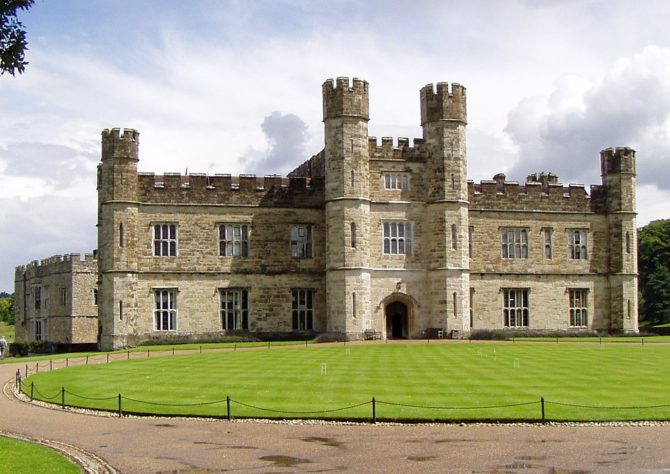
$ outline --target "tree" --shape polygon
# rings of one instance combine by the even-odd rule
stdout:
[[[0,0],[0,76],[6,72],[14,76],[16,72],[23,73],[27,64],[25,60],[25,52],[27,48],[27,44],[26,33],[22,24],[18,19],[17,15],[19,10],[28,10],[33,4],[35,0]]]
[[[670,220],[654,220],[638,231],[638,253],[640,308],[640,321],[646,325],[658,325],[670,322]]]
[[[0,320],[12,325],[14,324],[14,299],[13,295],[9,295],[0,297]]]

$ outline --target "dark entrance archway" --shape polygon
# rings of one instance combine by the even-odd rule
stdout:
[[[404,303],[397,301],[387,304],[385,313],[386,315],[386,335],[388,339],[406,339],[409,337],[408,308]]]

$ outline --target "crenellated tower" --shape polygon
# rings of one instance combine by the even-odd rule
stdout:
[[[610,326],[612,330],[621,331],[629,333],[638,332],[637,302],[637,241],[636,218],[636,175],[635,150],[627,147],[606,148],[601,151],[601,171],[602,183],[606,191],[606,200],[609,250],[608,274],[610,297]]]
[[[327,285],[328,331],[340,333],[361,333],[370,322],[370,301],[369,246],[367,237],[370,233],[370,195],[369,190],[370,174],[368,144],[369,99],[367,82],[356,78],[350,83],[349,78],[337,78],[335,82],[328,79],[323,85],[323,116],[325,131],[325,170],[326,244],[326,279]]]
[[[465,134],[467,122],[466,101],[466,90],[461,84],[440,82],[434,87],[431,83],[420,90],[421,123],[427,152],[426,194],[428,221],[432,223],[432,235],[439,236],[430,247],[430,278],[432,302],[431,319],[436,326],[461,331],[469,331],[469,264],[468,241],[468,206],[466,140]]]
[[[133,319],[133,308],[135,299],[132,294],[135,284],[137,266],[136,253],[138,209],[138,175],[137,170],[139,142],[139,132],[134,129],[103,129],[101,136],[101,162],[98,166],[98,267],[100,345],[104,351],[126,346],[127,321]]]

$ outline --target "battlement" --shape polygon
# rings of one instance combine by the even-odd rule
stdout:
[[[323,204],[324,177],[283,177],[279,175],[256,176],[255,174],[242,174],[238,176],[227,174],[208,175],[203,173],[196,173],[185,175],[178,173],[166,173],[159,175],[152,173],[138,173],[140,202],[151,203],[192,204],[219,204],[272,206],[292,205],[299,207],[315,207]]]
[[[81,253],[72,253],[70,254],[56,255],[39,260],[34,260],[25,265],[20,265],[15,268],[15,274],[17,278],[27,273],[33,276],[42,276],[50,274],[76,270],[84,270],[97,271],[97,259],[95,253],[85,253],[82,259]]]
[[[451,92],[448,83],[444,82],[439,82],[434,88],[433,84],[428,84],[421,89],[420,94],[421,116],[421,125],[442,120],[467,122],[466,101],[466,88],[457,83],[451,83]]]
[[[369,105],[368,82],[354,77],[351,85],[348,77],[339,77],[334,81],[331,79],[326,80],[322,86],[323,102],[323,119],[325,119],[347,116],[352,117],[358,117],[369,121]]]
[[[110,129],[104,129],[101,134],[102,148],[102,160],[113,158],[128,158],[138,160],[139,132],[134,129],[124,128],[122,131],[119,127]]]
[[[471,209],[539,211],[594,212],[605,212],[605,187],[597,185],[590,186],[590,194],[583,184],[570,184],[566,186],[558,182],[557,176],[550,173],[538,173],[529,175],[525,184],[521,185],[515,181],[506,181],[503,173],[495,175],[493,180],[482,180],[479,184],[468,180],[468,194]]]
[[[635,174],[636,170],[635,157],[636,152],[632,148],[626,147],[612,147],[601,150],[601,174],[603,177],[609,174],[618,173],[630,173]]]
[[[426,156],[425,147],[425,140],[421,138],[413,138],[413,146],[410,146],[408,138],[401,137],[397,138],[397,145],[395,146],[391,137],[382,137],[380,146],[376,137],[368,137],[368,147],[370,159],[389,160],[420,161],[425,161]]]

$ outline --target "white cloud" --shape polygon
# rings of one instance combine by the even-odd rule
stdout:
[[[613,146],[630,146],[638,150],[638,180],[640,184],[653,184],[662,189],[670,189],[670,169],[667,164],[670,153],[668,137],[670,118],[670,50],[657,47],[648,47],[631,58],[619,60],[598,84],[590,84],[575,78],[567,78],[555,84],[551,92],[545,95],[525,98],[511,111],[506,129],[519,149],[519,160],[508,172],[518,180],[535,171],[555,171],[563,181],[592,183],[599,174],[599,150]]]

